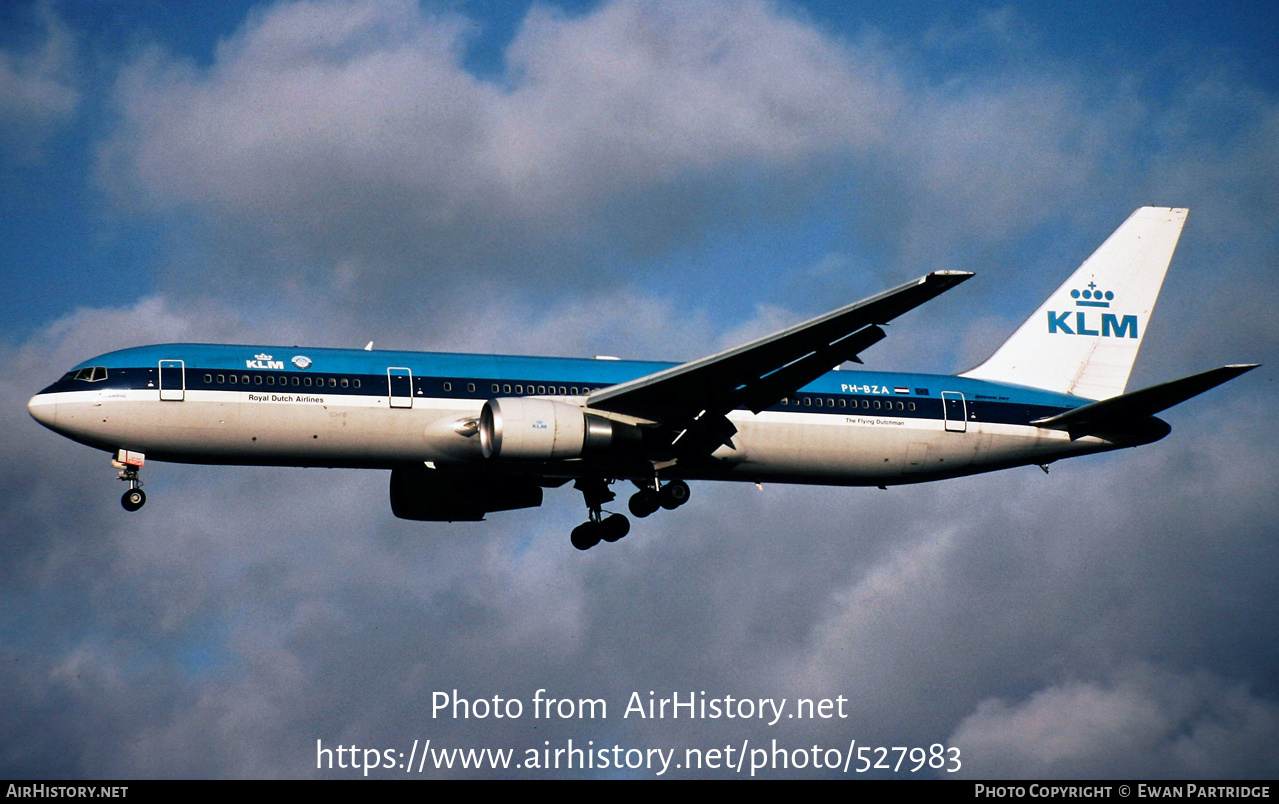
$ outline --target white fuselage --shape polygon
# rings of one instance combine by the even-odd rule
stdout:
[[[187,387],[181,400],[162,400],[158,389],[105,389],[45,392],[32,398],[28,408],[39,422],[82,443],[108,450],[126,448],[145,453],[149,458],[186,462],[261,465],[390,467],[404,463],[485,466],[474,424],[485,401],[413,395],[411,406],[392,407],[389,395],[328,394],[321,390],[203,390]],[[806,410],[733,411],[728,417],[738,430],[730,445],[721,447],[692,473],[676,468],[669,474],[692,479],[726,479],[842,485],[883,485],[918,482],[1018,465],[1045,463],[1064,457],[1112,449],[1117,445],[1093,436],[1072,440],[1066,432],[1027,425],[982,421],[973,414],[961,420],[925,417],[906,412],[815,408]],[[535,466],[538,473],[571,477],[595,471],[593,462],[580,458],[531,464],[505,460],[507,470],[518,472]],[[582,396],[548,397],[579,406],[586,402]]]

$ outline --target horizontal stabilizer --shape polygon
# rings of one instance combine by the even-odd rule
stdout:
[[[1130,393],[1091,403],[1060,414],[1031,422],[1038,427],[1066,430],[1075,438],[1087,435],[1121,432],[1129,427],[1251,370],[1259,364],[1238,364],[1225,366]]]

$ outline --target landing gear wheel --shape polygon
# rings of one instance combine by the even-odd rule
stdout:
[[[571,534],[571,542],[573,546],[579,550],[587,550],[599,543],[601,539],[600,524],[592,521],[588,521],[574,528]]]
[[[687,484],[681,480],[671,480],[663,486],[658,494],[660,506],[668,510],[672,510],[687,502],[690,495],[690,490]]]
[[[615,542],[626,536],[629,532],[630,526],[629,520],[623,514],[613,514],[598,523],[601,539],[610,543]]]
[[[630,497],[628,505],[631,514],[639,518],[644,518],[656,512],[660,506],[658,493],[650,489],[642,489]]]
[[[132,512],[136,511],[143,507],[146,501],[146,494],[139,488],[134,488],[126,491],[121,498],[122,507],[127,511]]]

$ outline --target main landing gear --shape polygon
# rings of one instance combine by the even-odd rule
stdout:
[[[615,495],[608,487],[608,482],[602,479],[580,479],[575,482],[575,488],[582,492],[589,512],[589,520],[573,529],[570,540],[573,546],[580,550],[590,549],[601,541],[614,542],[624,537],[629,532],[630,524],[625,515],[614,513],[606,516],[601,506],[615,499]]]
[[[142,453],[121,449],[116,454],[112,461],[112,466],[120,470],[118,478],[129,484],[129,489],[122,494],[121,502],[122,506],[126,511],[133,512],[139,510],[146,503],[146,495],[141,488],[142,484],[139,478],[139,469],[144,465],[145,457]]]
[[[609,489],[609,481],[602,479],[579,479],[574,486],[583,493],[588,510],[588,521],[573,529],[570,542],[579,550],[587,550],[602,541],[615,542],[627,535],[630,530],[630,522],[623,514],[603,512],[603,505],[615,499],[617,495]],[[687,502],[690,494],[689,486],[682,480],[672,480],[659,487],[655,478],[652,486],[641,485],[639,491],[630,498],[628,507],[633,516],[640,518],[647,517],[661,508],[672,510]]]
[[[688,501],[690,494],[690,490],[687,484],[681,480],[672,480],[658,488],[644,486],[631,497],[628,504],[628,508],[633,515],[639,518],[647,517],[661,508],[668,510],[673,510]]]

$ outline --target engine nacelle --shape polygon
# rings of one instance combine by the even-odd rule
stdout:
[[[392,511],[398,518],[422,521],[480,521],[486,513],[541,506],[543,497],[542,487],[533,478],[451,474],[418,466],[393,469],[390,482],[390,500]]]
[[[479,427],[482,452],[485,457],[518,460],[552,460],[574,458],[608,448],[634,429],[596,414],[587,413],[582,407],[547,399],[523,397],[492,399],[485,403],[481,413]]]

